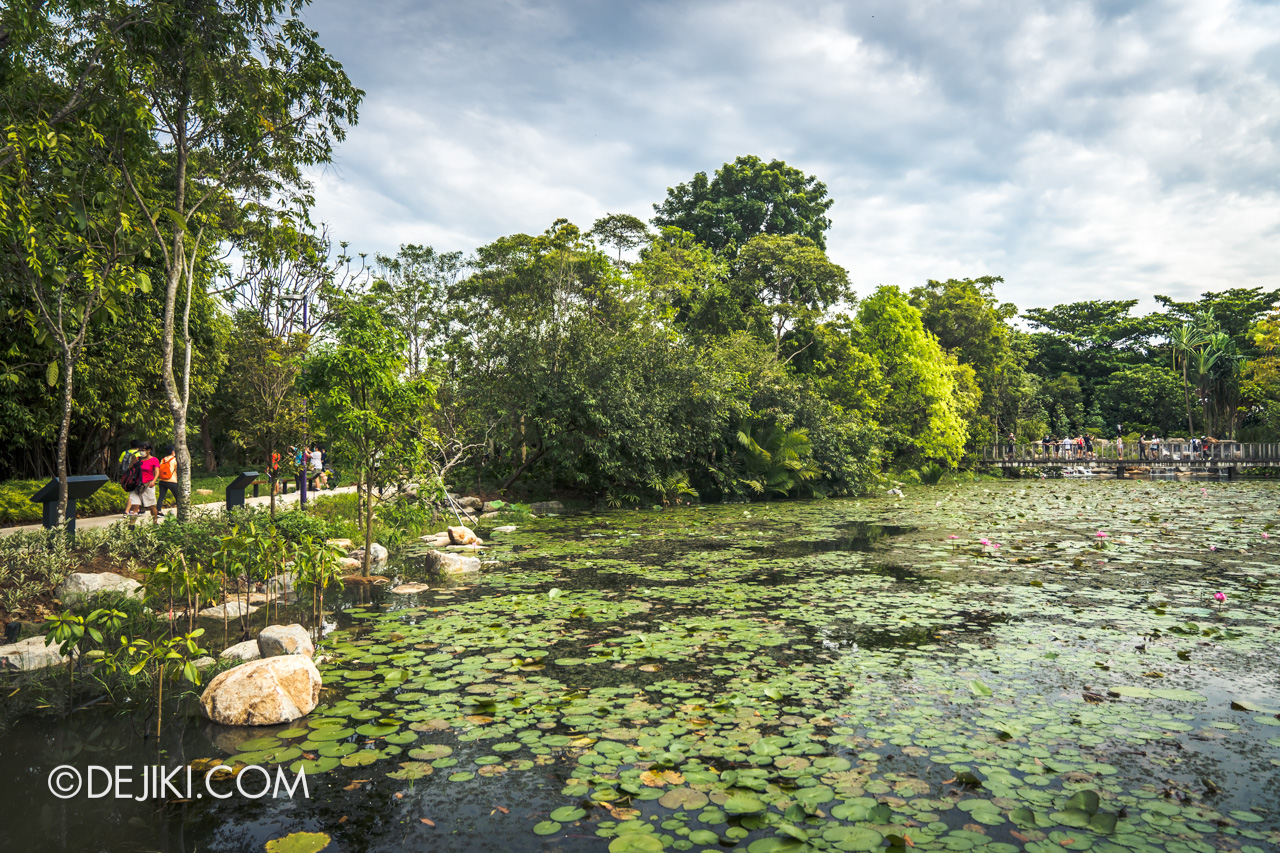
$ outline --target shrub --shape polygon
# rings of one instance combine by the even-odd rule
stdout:
[[[945,468],[937,462],[930,462],[920,468],[918,473],[919,481],[926,485],[936,485],[939,483],[946,472]]]

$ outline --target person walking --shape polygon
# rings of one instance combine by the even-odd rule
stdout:
[[[135,509],[149,508],[154,522],[158,522],[158,513],[155,484],[159,471],[160,463],[151,453],[151,444],[143,441],[138,449],[139,453],[134,463],[139,469],[138,485],[130,492],[130,502],[127,514],[132,524],[139,514]]]
[[[1152,433],[1150,444],[1151,457],[1153,461],[1158,461],[1160,457],[1159,451],[1160,449],[1160,440],[1157,433]]]
[[[178,500],[178,487],[175,450],[171,444],[164,448],[164,456],[159,460],[158,471],[158,490],[157,503],[158,509],[162,514],[166,499],[171,493],[175,507]]]
[[[327,484],[327,476],[324,469],[323,452],[321,447],[317,444],[310,449],[309,455],[310,465],[314,486],[318,490],[324,488]]]
[[[132,465],[137,458],[139,445],[140,443],[138,439],[131,439],[127,448],[120,453],[117,462],[117,482],[122,478],[124,474]],[[129,511],[129,499],[126,495],[126,507],[124,511],[126,516]]]
[[[1139,459],[1142,460],[1147,458],[1147,447],[1148,439],[1145,432],[1140,435],[1138,445]]]
[[[1117,436],[1116,441],[1116,459],[1124,459],[1124,445],[1122,436]]]
[[[1094,459],[1094,449],[1093,438],[1091,434],[1086,433],[1083,437],[1083,441],[1085,457],[1090,460]]]
[[[1011,458],[1014,456],[1015,446],[1015,434],[1011,431],[1007,437],[1007,456]]]

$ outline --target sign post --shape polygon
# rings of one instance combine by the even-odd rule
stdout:
[[[75,531],[76,515],[76,501],[88,498],[109,480],[105,475],[68,476],[68,499],[66,510],[67,532],[73,535]],[[55,478],[31,496],[31,502],[43,504],[43,527],[51,530],[61,525],[63,520],[58,518],[59,480]]]

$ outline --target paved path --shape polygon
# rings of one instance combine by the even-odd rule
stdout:
[[[76,524],[77,531],[109,527],[112,524],[123,519],[123,513],[103,516],[77,519]],[[216,513],[225,506],[224,501],[194,505],[192,509],[194,513]],[[41,523],[0,528],[0,537],[19,531],[32,531],[44,529]],[[283,495],[277,495],[277,507],[286,507],[299,502],[299,493],[295,492]],[[262,495],[258,497],[246,497],[245,504],[252,506],[268,506],[270,502],[270,495]],[[344,494],[356,492],[355,485],[320,491],[319,495]],[[149,512],[138,519],[137,524],[150,523]],[[164,513],[167,517],[176,514],[176,508],[169,508]],[[316,497],[317,493],[309,490],[308,495],[309,499]]]

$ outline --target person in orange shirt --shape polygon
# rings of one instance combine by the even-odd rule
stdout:
[[[178,493],[178,485],[176,465],[176,456],[173,446],[169,445],[164,448],[164,456],[159,460],[157,505],[160,511],[163,511],[167,497],[172,494],[174,504],[177,505]]]

